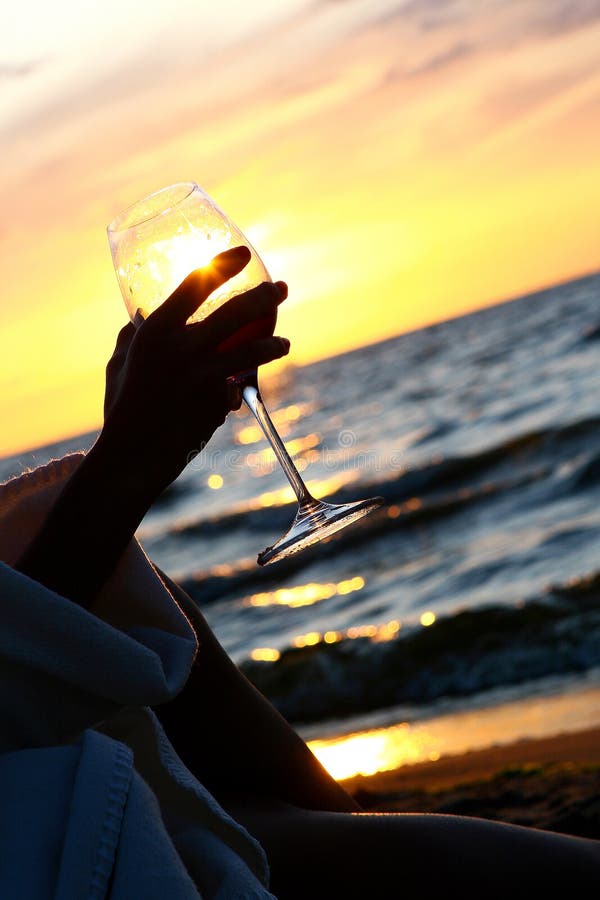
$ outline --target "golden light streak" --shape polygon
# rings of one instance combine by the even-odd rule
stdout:
[[[292,645],[299,648],[315,645],[322,642],[329,644],[337,643],[342,640],[369,639],[373,642],[389,641],[395,639],[401,627],[401,621],[392,619],[390,622],[379,625],[371,624],[365,624],[358,626],[352,626],[343,631],[330,630],[322,634],[318,632],[310,632],[306,634],[296,636],[292,641]]]
[[[280,652],[274,648],[254,648],[251,653],[251,658],[256,661],[273,662],[277,661],[280,657]]]
[[[322,635],[318,632],[313,631],[303,635],[297,636],[293,641],[293,645],[298,648],[301,648],[307,646],[316,646],[322,639]]]
[[[350,579],[340,582],[337,587],[337,592],[342,595],[348,594],[361,589],[364,587],[365,583],[364,579],[358,575]]]
[[[333,475],[329,478],[320,480],[309,480],[306,484],[311,494],[317,499],[321,499],[334,493],[342,487],[349,483],[357,480],[359,473],[349,470]],[[292,487],[288,486],[277,490],[263,493],[258,499],[258,507],[281,506],[295,501],[296,497]]]
[[[260,607],[276,605],[282,605],[294,608],[311,605],[324,599],[328,599],[336,593],[336,586],[332,584],[307,584],[296,588],[280,589],[274,592],[257,593],[245,601],[245,605]]]
[[[314,405],[306,403],[304,404],[292,404],[286,407],[280,408],[275,410],[271,413],[271,417],[279,432],[284,436],[288,433],[290,425],[296,422],[301,418],[310,414],[314,408]],[[258,425],[254,424],[249,424],[238,429],[235,434],[235,439],[238,444],[243,445],[248,445],[259,442],[264,440],[264,436],[262,431]]]
[[[379,626],[373,640],[377,642],[383,642],[393,640],[397,635],[402,624],[397,620],[393,620],[384,625]]]
[[[286,441],[286,449],[291,456],[295,458],[301,453],[305,453],[319,446],[322,439],[320,434],[316,433],[311,433],[303,437]],[[272,470],[276,459],[271,447],[267,447],[257,452],[248,454],[246,458],[247,463],[254,468],[262,469],[266,469],[265,474]]]
[[[264,439],[264,435],[261,429],[258,425],[250,425],[242,427],[236,434],[235,437],[237,444],[246,445],[256,443]]]
[[[338,631],[334,631],[330,630],[325,633],[323,638],[325,643],[331,644],[340,641],[343,637],[342,633]]]
[[[365,584],[365,580],[359,576],[336,583],[311,583],[288,588],[284,588],[271,592],[262,592],[253,595],[243,602],[245,606],[264,607],[275,605],[281,605],[295,608],[310,605],[332,597],[337,594],[344,595],[361,590]]]

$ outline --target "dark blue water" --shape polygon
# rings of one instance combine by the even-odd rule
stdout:
[[[524,696],[538,678],[583,675],[600,664],[600,278],[593,276],[284,374],[275,385],[265,382],[265,398],[308,481],[319,494],[341,501],[382,494],[386,505],[377,513],[323,544],[262,570],[255,563],[256,554],[279,537],[294,517],[283,476],[248,417],[234,416],[148,515],[139,534],[146,550],[159,565],[178,578],[202,608],[227,650],[292,721],[314,722],[406,703],[414,705],[521,685]],[[4,476],[32,463],[31,454],[0,462]],[[89,437],[36,452],[37,461],[90,441]]]

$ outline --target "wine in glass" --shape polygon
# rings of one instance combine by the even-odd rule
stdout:
[[[232,247],[244,245],[251,251],[250,261],[242,271],[212,293],[188,321],[192,323],[203,319],[233,297],[271,279],[260,257],[238,228],[207,194],[194,183],[177,183],[153,193],[127,209],[113,220],[107,230],[115,271],[130,318],[137,325],[166,300],[192,271],[209,264],[216,255]],[[369,513],[381,504],[381,497],[342,504],[330,504],[315,499],[309,492],[277,432],[261,398],[256,371],[238,377],[244,400],[265,434],[297,497],[298,507],[294,520],[288,531],[274,544],[258,554],[258,564],[264,565],[291,555],[329,536]],[[256,337],[271,335],[276,322],[261,320],[262,333],[250,335]]]

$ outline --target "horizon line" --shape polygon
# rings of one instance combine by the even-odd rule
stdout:
[[[509,304],[516,301],[531,298],[557,288],[590,278],[600,276],[600,268],[598,268],[528,290],[524,293],[514,295],[497,300],[492,300],[455,315],[433,320],[416,328],[412,328],[332,354],[320,357],[301,363],[288,362],[280,372],[289,369],[301,369],[327,361],[348,355],[355,352],[425,330],[436,325],[440,325],[461,319],[486,310]],[[46,443],[22,447],[4,454],[0,455],[0,463],[23,454],[30,454],[36,451],[41,451],[61,443],[84,438],[101,430],[102,422],[97,427],[61,437]],[[268,382],[270,376],[266,374],[264,380]]]

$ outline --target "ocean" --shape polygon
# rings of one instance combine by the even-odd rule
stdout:
[[[304,367],[289,367],[276,379],[264,380],[263,398],[314,494],[338,502],[381,495],[383,508],[327,541],[264,569],[256,565],[256,554],[277,539],[292,521],[295,506],[283,475],[248,413],[232,414],[213,440],[147,514],[138,535],[148,555],[187,589],[235,662],[317,749],[347,734],[402,734],[403,761],[438,758],[439,752],[600,723],[600,275],[593,275]],[[93,433],[0,461],[0,477],[5,478],[62,453],[91,445]],[[381,759],[361,770],[386,767]]]

